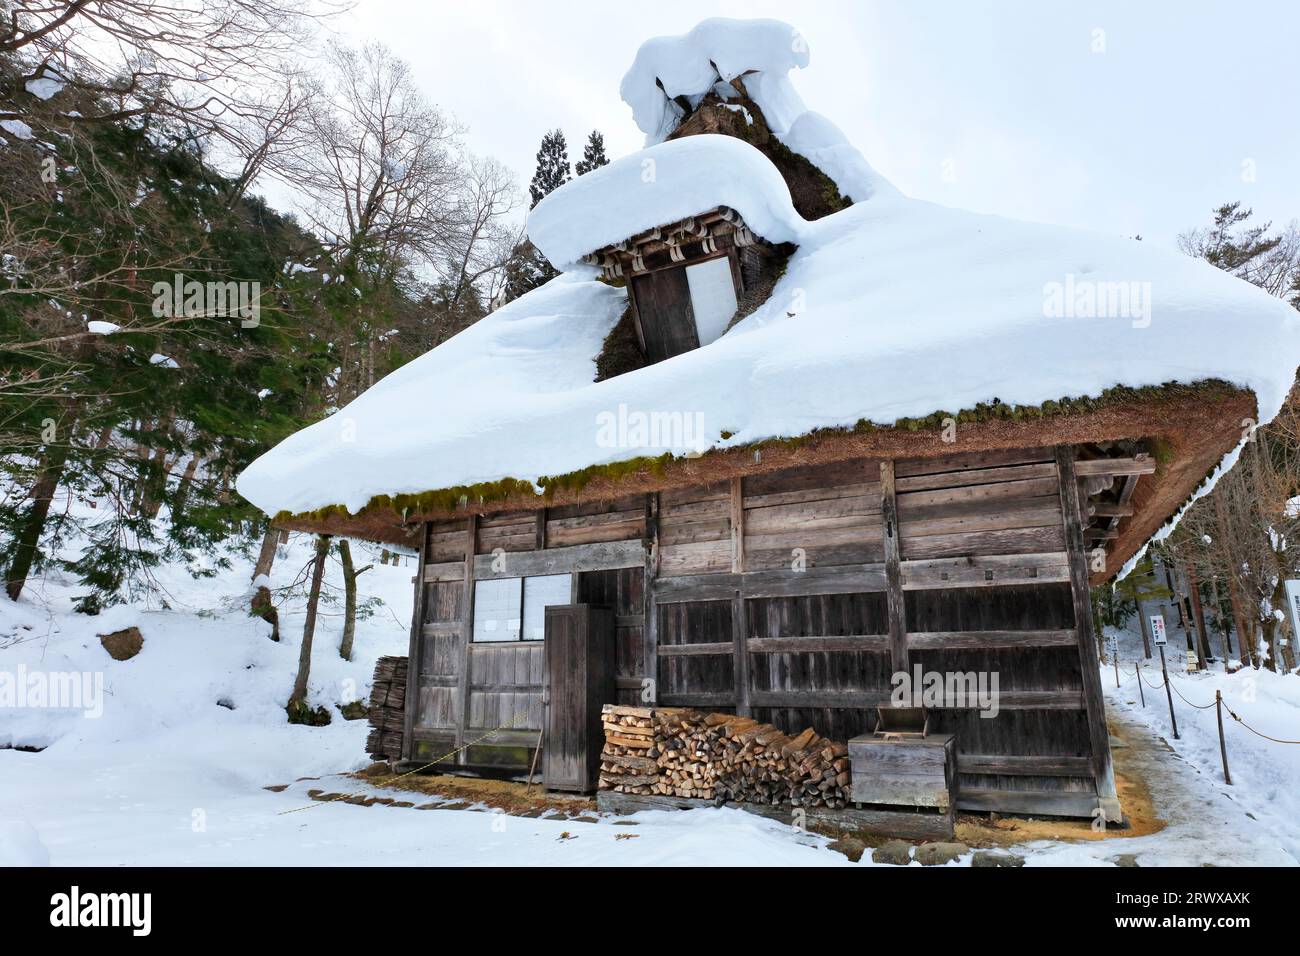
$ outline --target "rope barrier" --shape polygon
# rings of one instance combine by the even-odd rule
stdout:
[[[372,782],[372,786],[383,787],[410,775],[422,772],[452,757],[503,730],[513,729],[520,718],[520,714],[516,713],[508,723],[497,727],[424,765],[402,773],[391,776],[379,782]],[[281,811],[276,815],[284,815],[309,809],[342,799],[359,795],[355,793],[339,793],[327,800],[320,800],[308,805]]]
[[[1224,701],[1222,706],[1236,722],[1255,735],[1271,742],[1287,745],[1300,745],[1300,740],[1289,740],[1274,737],[1252,727]],[[1167,685],[1187,705],[1199,710],[1205,710],[1215,707],[1217,702],[1213,701],[1204,705],[1198,705],[1187,699],[1172,681],[1165,680],[1158,684],[1151,684],[1139,671],[1138,676],[1147,686],[1154,690],[1162,689]]]

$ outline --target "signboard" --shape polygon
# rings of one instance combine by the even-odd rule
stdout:
[[[1150,615],[1150,621],[1153,637],[1153,641],[1156,646],[1163,646],[1167,644],[1167,638],[1164,618],[1163,615]]]

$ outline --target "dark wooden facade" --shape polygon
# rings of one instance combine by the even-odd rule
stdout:
[[[545,641],[473,643],[473,582],[487,578],[570,573],[572,602],[610,608],[615,634],[612,658],[616,703],[692,706],[748,714],[790,732],[810,726],[840,741],[869,731],[898,671],[998,672],[998,716],[945,705],[931,711],[931,730],[957,735],[958,808],[1090,817],[1100,803],[1109,818],[1118,819],[1088,593],[1088,551],[1098,520],[1108,528],[1116,517],[1096,505],[1155,469],[1146,457],[1104,457],[1093,448],[1078,462],[1075,448],[1044,448],[892,461],[856,460],[809,466],[605,502],[448,519],[426,524],[411,653],[413,686],[408,695],[406,759],[423,763],[450,753],[459,766],[527,768],[543,724]]]

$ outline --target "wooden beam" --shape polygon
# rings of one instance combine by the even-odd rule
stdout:
[[[734,642],[716,642],[672,645],[663,645],[658,648],[658,654],[663,657],[714,655],[732,655],[735,648]]]
[[[479,515],[473,513],[468,516],[467,521],[463,584],[462,611],[462,629],[463,651],[457,689],[457,699],[459,703],[459,714],[456,726],[457,763],[463,763],[466,758],[464,750],[469,707],[469,678],[473,624],[477,537]],[[490,567],[491,555],[486,555],[487,559]]]
[[[745,569],[744,538],[744,506],[742,484],[743,478],[737,477],[730,480],[730,525],[732,566],[731,570],[733,574],[742,574]]]
[[[919,841],[951,840],[953,836],[953,817],[949,814],[883,810],[849,807],[838,809],[806,807],[802,811],[808,826],[825,828],[838,832],[853,831]],[[597,807],[601,812],[628,814],[649,810],[712,808],[717,805],[711,800],[672,797],[666,795],[619,793],[609,790],[600,790],[597,794]],[[789,824],[793,808],[788,804],[775,805],[740,802],[733,802],[726,806]]]
[[[733,687],[736,713],[741,716],[750,716],[750,683],[748,651],[746,647],[747,629],[747,614],[746,597],[737,589],[731,597],[731,622],[733,653]],[[732,554],[731,574],[742,578],[745,570],[745,516],[742,477],[736,477],[730,480],[730,527]]]
[[[401,753],[403,760],[414,760],[414,738],[413,733],[419,696],[420,663],[422,655],[423,637],[424,594],[425,590],[424,571],[429,549],[429,526],[427,522],[421,524],[421,541],[416,573],[413,577],[414,587],[413,611],[408,653],[407,674],[407,684],[405,698],[404,729]]]
[[[745,598],[799,596],[886,591],[884,564],[860,564],[852,566],[812,567],[796,574],[788,570],[751,571],[738,575],[726,573],[702,574],[657,578],[653,588],[657,603],[680,603],[692,601],[727,600],[738,590]]]
[[[1074,470],[1076,477],[1080,478],[1093,476],[1136,475],[1153,474],[1157,467],[1157,462],[1146,453],[1126,458],[1101,458],[1074,462]]]
[[[1116,504],[1097,502],[1090,505],[1090,511],[1094,517],[1128,517],[1134,515],[1135,507],[1130,504]]]
[[[1077,638],[1073,630],[989,630],[979,631],[912,632],[908,636],[908,645],[911,650],[949,650],[1001,649],[1027,647],[1069,646],[1075,643]]]
[[[1070,776],[1091,777],[1093,772],[1090,758],[1073,756],[964,754],[958,753],[957,768],[959,773],[1019,776]]]
[[[1016,791],[985,789],[974,789],[963,786],[958,791],[956,805],[959,810],[1091,818],[1097,806],[1097,797],[1091,793],[1060,791]]]
[[[747,639],[747,648],[750,653],[810,653],[833,652],[887,652],[889,648],[889,636],[885,634],[865,635],[777,637]]]
[[[509,552],[502,571],[493,569],[494,556],[489,554],[475,556],[475,579],[482,580],[619,569],[644,566],[645,550],[643,541],[638,538],[633,540],[586,544],[536,551]]]
[[[907,672],[908,666],[905,601],[902,585],[900,550],[900,537],[898,525],[895,468],[893,460],[887,460],[880,463],[881,496],[886,582],[888,628],[889,632],[892,670],[896,673]]]
[[[1089,585],[1089,574],[1082,530],[1079,520],[1079,493],[1073,447],[1057,446],[1056,455],[1067,553],[1069,560],[1071,586],[1085,706],[1087,714],[1097,796],[1107,820],[1120,821],[1121,815],[1115,787],[1100,679],[1099,661],[1093,624]]]
[[[642,597],[644,616],[643,639],[643,679],[649,681],[649,685],[643,685],[639,701],[651,705],[657,701],[658,671],[658,625],[656,583],[659,561],[659,493],[653,492],[646,495],[645,512],[645,547]]]

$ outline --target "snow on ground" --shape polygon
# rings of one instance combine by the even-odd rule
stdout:
[[[338,718],[327,728],[289,726],[282,709],[294,675],[302,623],[302,599],[281,608],[283,643],[267,641],[265,624],[244,614],[248,562],[212,581],[195,581],[171,568],[159,570],[172,608],[121,607],[90,618],[69,613],[73,587],[55,575],[38,581],[17,606],[0,597],[0,674],[83,670],[104,675],[102,717],[0,706],[0,745],[45,747],[41,752],[0,751],[0,865],[540,864],[553,865],[849,865],[824,838],[733,809],[640,813],[626,821],[518,817],[463,808],[429,811],[311,801],[308,788],[372,794],[382,792],[339,773],[363,766],[366,725]],[[1141,864],[1294,864],[1300,853],[1300,748],[1269,744],[1230,724],[1228,734],[1235,787],[1221,785],[1212,711],[1194,711],[1178,702],[1182,742],[1169,737],[1161,698],[1150,688],[1142,710],[1131,678],[1107,695],[1112,713],[1138,741],[1135,759],[1171,826],[1152,836],[1074,843],[1048,840],[1013,848],[1032,865],[1112,865],[1120,854],[1135,854]],[[376,566],[360,578],[362,597],[378,596],[388,603],[358,627],[355,663],[342,662],[335,653],[341,624],[337,607],[328,607],[319,624],[313,661],[312,703],[329,706],[364,695],[376,656],[406,651],[411,566]],[[1209,701],[1219,686],[1235,711],[1273,736],[1300,738],[1300,678],[1245,672],[1175,677],[1180,690],[1193,701]],[[137,658],[110,660],[95,634],[130,625],[141,627],[146,643]],[[276,561],[271,584],[284,585],[302,571],[310,557],[310,538],[297,536]],[[331,563],[328,583],[340,584],[338,567]]]

